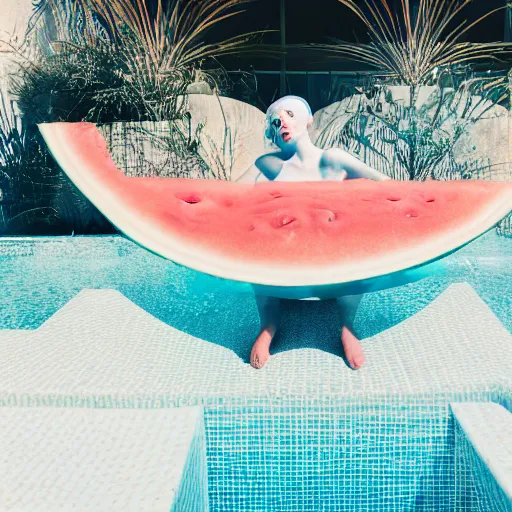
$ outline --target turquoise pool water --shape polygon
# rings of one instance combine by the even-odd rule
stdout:
[[[306,391],[293,381],[310,368],[284,368],[289,372],[271,386],[252,386],[252,393],[242,397],[236,385],[221,395],[193,394],[142,405],[127,401],[129,407],[160,407],[203,403],[205,410],[211,512],[376,512],[459,512],[457,491],[454,486],[454,455],[453,424],[447,404],[454,401],[510,401],[509,388],[496,386],[492,375],[486,376],[488,365],[468,359],[470,365],[456,368],[457,386],[429,387],[429,378],[419,374],[407,384],[412,388],[387,393],[401,369],[387,371],[389,361],[382,360],[382,386],[367,387],[373,372],[346,374],[323,394],[322,382]],[[229,349],[246,362],[258,325],[257,310],[250,287],[205,276],[158,258],[121,237],[78,237],[74,238],[0,239],[1,329],[35,329],[84,288],[114,288],[150,314],[181,331]],[[447,258],[447,274],[434,276],[406,286],[365,296],[355,321],[359,337],[373,336],[422,310],[454,282],[468,282],[508,330],[512,333],[512,240],[489,233]],[[283,332],[275,344],[275,353],[289,353],[298,348],[317,348],[311,360],[336,366],[337,358],[322,356],[340,353],[334,302],[285,302]],[[425,350],[418,356],[419,366],[428,369],[435,355]],[[482,512],[478,494],[473,494],[466,510]],[[163,360],[162,379],[168,363],[161,344],[156,352]],[[94,406],[120,406],[107,396]],[[212,374],[208,387],[216,390],[220,380]],[[463,381],[466,374],[475,379],[474,384]],[[261,375],[255,371],[240,378]],[[459,311],[466,310],[462,297]],[[475,345],[486,341],[475,339]]]
[[[155,256],[120,236],[99,237],[65,237],[18,239],[0,239],[0,285],[3,291],[0,295],[0,329],[35,329],[84,288],[110,288],[118,290],[135,303],[156,317],[180,330],[230,348],[248,344],[258,326],[257,312],[250,286],[209,277]],[[507,328],[512,332],[512,239],[499,236],[491,231],[446,259],[446,275],[434,276],[409,285],[366,295],[362,302],[355,322],[359,337],[371,336],[411,316],[428,304],[452,282],[468,282]],[[326,320],[308,331],[310,347],[321,343],[336,327],[336,314],[333,301],[313,302],[284,301],[284,314],[292,321],[288,333],[283,332],[276,349],[296,348],[297,330],[307,329],[308,317],[323,316]]]

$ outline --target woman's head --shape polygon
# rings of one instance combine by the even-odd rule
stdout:
[[[266,113],[266,126],[265,137],[283,150],[288,149],[295,144],[302,136],[307,135],[307,130],[313,121],[311,109],[307,102],[303,99],[297,96],[290,95],[279,99],[270,105]]]

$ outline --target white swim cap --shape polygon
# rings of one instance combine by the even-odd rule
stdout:
[[[306,119],[313,115],[310,107],[306,100],[300,97],[292,95],[288,95],[281,98],[272,103],[268,108],[266,112],[267,117],[273,113],[278,112],[284,109],[288,110],[292,110],[295,114]]]
[[[305,120],[312,116],[312,111],[307,101],[300,97],[292,95],[288,95],[281,98],[272,103],[268,108],[266,112],[266,120],[265,139],[264,144],[266,148],[276,148],[276,147],[272,140],[273,134],[272,132],[271,121],[272,114],[276,114],[282,110],[291,110],[297,118]]]

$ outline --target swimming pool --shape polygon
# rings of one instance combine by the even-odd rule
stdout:
[[[512,240],[490,232],[448,258],[448,273],[392,290],[370,294],[363,299],[356,320],[356,333],[381,342],[369,351],[369,363],[364,371],[349,372],[339,357],[334,304],[328,301],[322,303],[286,302],[283,320],[287,327],[275,344],[276,362],[263,371],[252,370],[247,363],[250,347],[258,328],[257,312],[251,288],[201,275],[158,258],[119,236],[95,237],[8,239],[0,240],[1,283],[0,329],[35,329],[84,289],[115,289],[152,316],[208,344],[189,344],[190,357],[176,370],[163,345],[146,344],[146,351],[156,353],[150,372],[162,372],[137,397],[138,383],[125,391],[126,397],[112,397],[100,385],[103,400],[91,399],[93,387],[71,393],[72,388],[60,387],[58,393],[69,393],[60,405],[103,407],[167,407],[204,404],[207,438],[210,510],[222,512],[375,510],[392,511],[421,511],[460,510],[460,489],[455,488],[454,425],[449,410],[449,402],[475,400],[510,404],[510,382],[505,380],[508,352],[481,362],[486,351],[478,337],[467,342],[476,346],[470,355],[466,347],[450,347],[441,332],[459,321],[469,322],[470,294],[455,292],[447,305],[438,307],[441,325],[431,324],[431,347],[425,344],[425,323],[410,327],[410,341],[398,324],[421,311],[453,283],[466,281],[481,297],[508,331],[512,331]],[[200,365],[205,348],[218,358],[218,374]],[[394,347],[388,358],[385,344],[392,336],[405,339],[406,345]],[[481,510],[476,493],[463,509]],[[28,399],[16,396],[15,405],[27,405]],[[435,349],[445,343],[447,347],[445,357]],[[375,336],[392,327],[388,338]],[[171,376],[162,384],[166,369]]]
[[[183,331],[228,347],[235,347],[254,334],[258,324],[252,290],[250,286],[209,277],[155,256],[123,237],[117,236],[90,237],[0,238],[1,285],[4,291],[0,296],[0,329],[31,329],[36,328],[84,288],[115,288],[155,317]],[[464,281],[469,283],[508,329],[512,331],[512,239],[499,236],[492,230],[448,258],[446,275],[433,277],[399,288],[368,294],[361,303],[356,324],[360,337],[367,337],[392,326],[419,311],[451,283]],[[285,302],[285,309],[293,316],[299,309],[311,308],[295,301]],[[285,335],[282,349],[286,350],[291,340]],[[328,308],[318,307],[321,312]]]

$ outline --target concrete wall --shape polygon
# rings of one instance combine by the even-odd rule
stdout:
[[[30,17],[33,12],[32,0],[1,0],[0,13],[0,91],[4,94],[4,98],[7,98],[6,105],[8,111],[7,114],[11,112],[8,99],[9,79],[9,75],[15,68],[16,57],[12,50],[11,45],[18,46],[23,43],[26,31]]]

